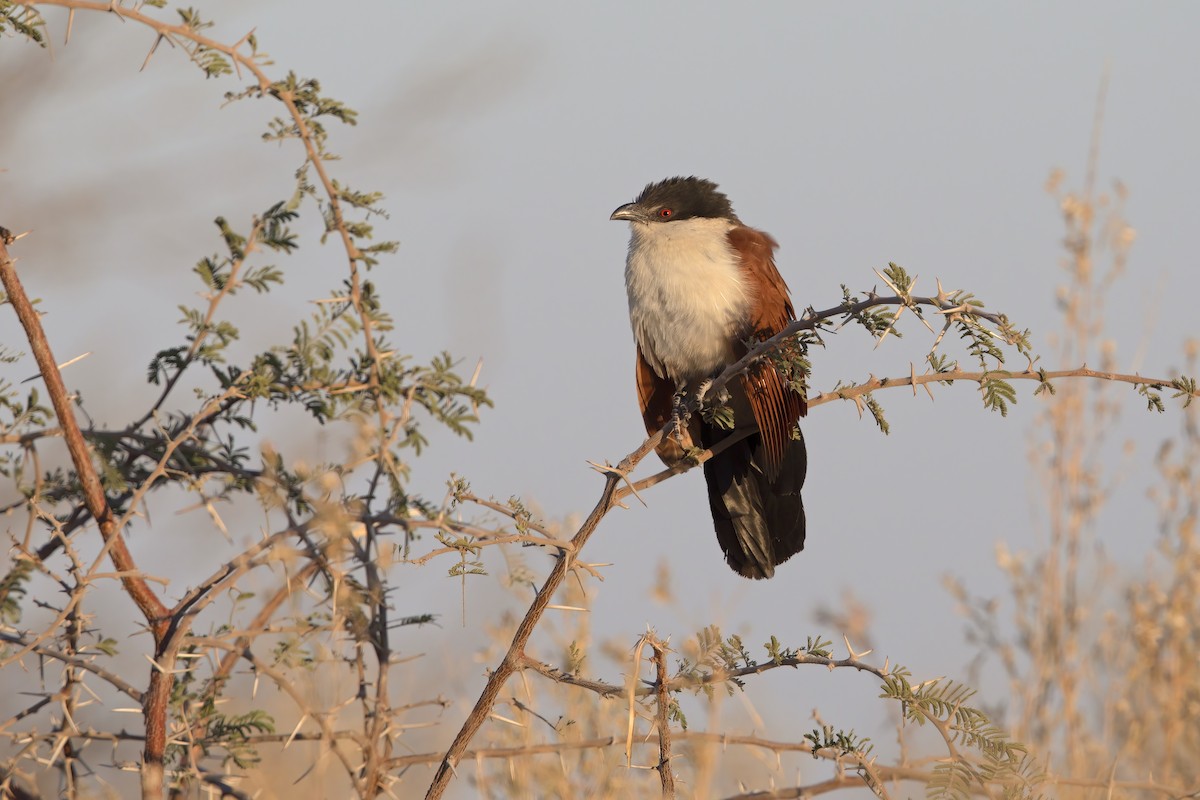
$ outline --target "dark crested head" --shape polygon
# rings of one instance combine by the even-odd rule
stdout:
[[[634,202],[621,206],[613,212],[610,219],[637,222],[666,222],[697,218],[725,219],[738,221],[728,197],[718,190],[717,184],[701,178],[692,177],[672,177],[646,186]]]

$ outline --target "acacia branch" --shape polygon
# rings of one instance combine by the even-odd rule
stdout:
[[[637,449],[624,458],[612,472],[605,474],[605,485],[597,504],[571,540],[574,552],[563,553],[539,590],[518,628],[502,661],[491,675],[473,709],[441,761],[426,796],[430,800],[441,797],[454,774],[456,765],[461,761],[471,740],[487,718],[507,680],[521,667],[524,656],[524,648],[554,595],[571,568],[574,560],[604,517],[616,503],[616,493],[622,474],[628,474],[660,441],[662,432],[649,438]]]
[[[0,642],[25,648],[41,657],[59,662],[67,666],[93,673],[106,682],[135,701],[141,703],[143,699],[143,693],[116,674],[97,665],[84,656],[69,654],[50,647],[32,642],[19,635],[0,631]],[[0,731],[10,723],[6,722],[0,725]]]
[[[659,772],[663,798],[675,798],[675,780],[671,765],[672,754],[671,731],[669,716],[671,704],[671,696],[667,685],[666,646],[653,635],[648,635],[646,640],[652,649],[656,673],[656,692],[655,696],[656,714],[656,722],[659,744],[659,762],[656,769]]]
[[[523,654],[519,668],[536,672],[556,682],[586,689],[595,693],[607,699],[613,699],[618,697],[625,691],[625,687],[596,680],[590,680],[573,675],[551,665]]]
[[[812,408],[837,400],[852,400],[878,390],[908,386],[915,387],[935,383],[950,383],[954,381],[972,382],[982,385],[991,380],[1033,380],[1041,383],[1064,378],[1089,378],[1156,388],[1173,387],[1174,379],[1153,378],[1136,375],[1093,370],[1084,365],[1078,368],[1052,371],[1026,370],[1015,372],[1001,369],[986,371],[953,370],[892,378],[871,378],[863,383],[818,394],[808,399],[808,407]],[[1200,397],[1200,390],[1188,392],[1177,389],[1181,395]]]
[[[461,525],[452,525],[450,529],[473,536],[470,543],[463,546],[448,546],[432,550],[420,557],[402,560],[401,563],[420,566],[441,555],[453,553],[461,553],[465,550],[499,545],[518,544],[555,548],[563,552],[573,552],[574,548],[571,543],[551,540],[527,535],[504,535],[493,532]],[[429,526],[441,529],[445,526],[444,522]]]
[[[157,656],[167,635],[169,611],[145,580],[133,559],[109,504],[91,458],[91,454],[73,412],[67,392],[38,315],[25,292],[6,247],[16,239],[6,230],[0,230],[0,278],[9,300],[24,329],[53,405],[78,478],[88,511],[97,523],[107,552],[116,568],[125,591],[135,603],[153,633]],[[161,797],[163,785],[163,761],[166,744],[166,720],[171,676],[156,666],[151,670],[150,685],[144,696],[143,709],[146,731],[142,779],[143,797]]]
[[[313,709],[299,690],[288,677],[278,671],[271,665],[258,658],[250,647],[210,637],[193,637],[191,642],[199,646],[205,646],[230,652],[250,663],[255,672],[266,676],[285,694],[289,696],[298,709],[302,710],[303,716],[313,720],[320,728],[322,740],[328,744],[329,749],[340,762],[359,795],[364,796],[358,766],[351,761],[347,753],[335,745],[336,740],[344,737],[332,728],[329,718],[332,714]],[[364,743],[361,738],[356,738],[361,747]]]
[[[673,739],[695,745],[738,746],[763,749],[776,754],[799,753],[830,761],[837,761],[841,754],[836,755],[823,749],[815,751],[810,742],[773,740],[757,736],[687,730],[675,732]],[[464,752],[463,760],[506,759],[623,746],[624,739],[611,736],[578,741],[551,742],[506,748],[488,748]],[[1195,796],[1197,791],[1152,781],[1119,781],[1046,775],[1042,784],[1049,786],[1073,786],[1087,788],[1111,788],[1153,792],[1169,798],[1186,798]],[[863,777],[851,774],[845,774],[821,783],[734,795],[726,800],[752,800],[782,798],[797,798],[826,793],[837,789],[864,786]],[[927,785],[934,777],[934,771],[917,766],[873,764],[873,769],[881,782],[913,782]],[[397,757],[387,761],[387,768],[394,770],[438,762],[443,756],[439,753],[424,753]],[[981,786],[967,787],[974,794],[985,794]]]
[[[37,312],[28,299],[7,248],[16,238],[0,227],[0,281],[23,328],[44,381],[80,483],[87,510],[98,523],[113,563],[122,575],[122,583],[150,626],[160,632],[165,625],[168,610],[142,577],[123,539],[92,461],[90,452],[74,414],[70,399]]]
[[[776,334],[751,346],[742,358],[727,367],[710,384],[708,395],[712,396],[719,391],[732,379],[744,373],[761,358],[768,356],[801,332],[818,330],[826,321],[840,317],[850,319],[879,306],[899,306],[906,307],[929,306],[947,315],[954,315],[960,318],[982,318],[997,325],[1004,323],[1006,318],[1001,314],[983,311],[977,307],[954,303],[943,293],[933,297],[915,296],[880,296],[871,291],[865,300],[844,303],[819,312],[809,309],[802,318],[795,320]]]
[[[256,219],[242,249],[240,257],[233,260],[227,279],[217,292],[208,295],[209,306],[196,334],[180,366],[167,380],[158,398],[142,418],[129,427],[130,432],[139,428],[149,420],[162,407],[182,376],[188,365],[192,363],[199,352],[203,343],[210,333],[212,322],[219,305],[229,294],[232,290],[240,285],[239,276],[248,256],[257,249],[258,239],[264,225],[261,220]]]
[[[638,697],[657,693],[661,687],[669,691],[692,689],[763,673],[782,667],[796,668],[802,665],[817,665],[831,670],[848,668],[871,673],[882,680],[887,677],[888,673],[855,657],[839,659],[808,653],[801,653],[791,657],[781,658],[731,670],[716,670],[698,677],[682,675],[666,679],[664,684],[646,681],[646,685],[635,690]],[[583,688],[606,698],[617,698],[626,692],[625,687],[601,681],[581,678],[526,655],[521,658],[520,668],[536,672],[556,682]]]

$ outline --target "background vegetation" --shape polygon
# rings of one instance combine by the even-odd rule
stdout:
[[[15,797],[129,795],[138,784],[144,796],[438,796],[449,787],[486,796],[732,796],[739,782],[756,797],[795,797],[865,787],[882,796],[1046,795],[1184,797],[1200,791],[1194,760],[1200,704],[1196,523],[1197,432],[1191,379],[1119,374],[1104,336],[1105,300],[1135,238],[1123,215],[1123,190],[1100,191],[1091,172],[1075,192],[1050,182],[1066,226],[1065,287],[1052,367],[1037,358],[1027,332],[973,298],[890,265],[865,279],[875,286],[835,296],[754,357],[781,357],[806,367],[837,326],[859,327],[883,345],[928,327],[928,359],[885,378],[823,378],[810,407],[849,401],[887,432],[884,404],[890,388],[945,393],[976,387],[986,409],[1004,414],[1026,387],[1045,404],[1029,459],[1044,493],[1045,548],[996,556],[1011,588],[1002,598],[976,596],[969,574],[947,580],[979,657],[965,677],[920,676],[868,650],[870,613],[847,600],[819,612],[827,631],[799,641],[748,642],[717,626],[596,639],[588,612],[605,578],[621,587],[620,564],[592,563],[584,547],[610,511],[674,476],[668,470],[636,481],[632,473],[655,439],[630,450],[616,465],[596,464],[604,489],[584,520],[546,520],[528,500],[485,497],[453,474],[444,495],[427,497],[411,488],[435,429],[470,437],[491,403],[471,362],[440,354],[424,364],[407,355],[371,271],[397,247],[372,238],[384,198],[336,179],[330,135],[357,115],[311,80],[280,70],[259,51],[255,34],[230,43],[211,39],[197,11],[65,1],[0,5],[7,34],[40,42],[47,34],[39,6],[114,16],[149,31],[153,57],[185,55],[209,77],[229,82],[229,102],[259,101],[273,108],[264,136],[294,154],[294,186],[248,219],[217,219],[212,249],[195,260],[193,283],[181,297],[179,339],[147,344],[149,401],[113,424],[94,421],[84,399],[124,387],[67,387],[38,317],[56,305],[51,291],[35,306],[25,298],[18,203],[0,254],[0,277],[27,341],[7,343],[11,375],[39,374],[38,382],[2,384],[9,560],[0,588],[0,665],[11,692],[3,709],[3,792]],[[1112,562],[1094,540],[1094,524],[1121,475],[1107,465],[1122,403],[1135,388],[1153,412],[1171,401],[1182,430],[1159,450],[1157,554],[1141,568]],[[502,574],[514,599],[489,617],[490,640],[475,647],[490,676],[484,691],[415,679],[406,634],[434,620],[407,580],[417,567],[447,573],[438,591],[460,593],[463,614],[492,612],[469,601],[466,587],[484,573]],[[842,672],[895,723],[896,741],[875,741],[817,710],[805,735],[789,739],[730,721],[729,704],[770,705],[774,679],[805,680],[814,698]],[[278,291],[310,216],[327,248],[340,251],[339,274],[280,341],[251,347],[241,337],[254,315],[227,313],[232,297]],[[180,547],[182,514],[207,519],[208,561],[187,564],[186,579],[166,581],[138,567],[139,549]],[[316,461],[259,432],[272,420],[326,429],[327,454]],[[663,564],[655,592],[663,604],[688,603],[687,579]],[[1006,678],[1008,693],[976,695],[968,685],[997,685],[988,675]]]

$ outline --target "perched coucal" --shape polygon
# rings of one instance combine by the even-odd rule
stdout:
[[[675,177],[647,185],[635,201],[616,208],[610,219],[630,222],[632,231],[625,272],[631,322],[637,347],[636,381],[646,431],[655,433],[676,413],[675,394],[703,392],[707,382],[747,353],[747,342],[772,337],[796,318],[787,287],[774,264],[775,239],[740,222],[726,196],[712,182],[695,177]],[[805,399],[792,388],[770,359],[764,358],[727,386],[735,427],[726,430],[696,414],[678,434],[659,443],[658,454],[670,466],[681,460],[689,447],[709,448],[730,435],[755,431],[704,464],[709,501],[717,536],[729,566],[746,578],[771,578],[776,567],[804,547],[805,518],[801,495],[806,472],[806,449],[796,423],[806,412]]]

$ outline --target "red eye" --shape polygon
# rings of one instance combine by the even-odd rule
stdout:
[[[674,212],[673,209],[664,207],[658,211],[658,216],[663,219],[668,219],[673,216]]]

